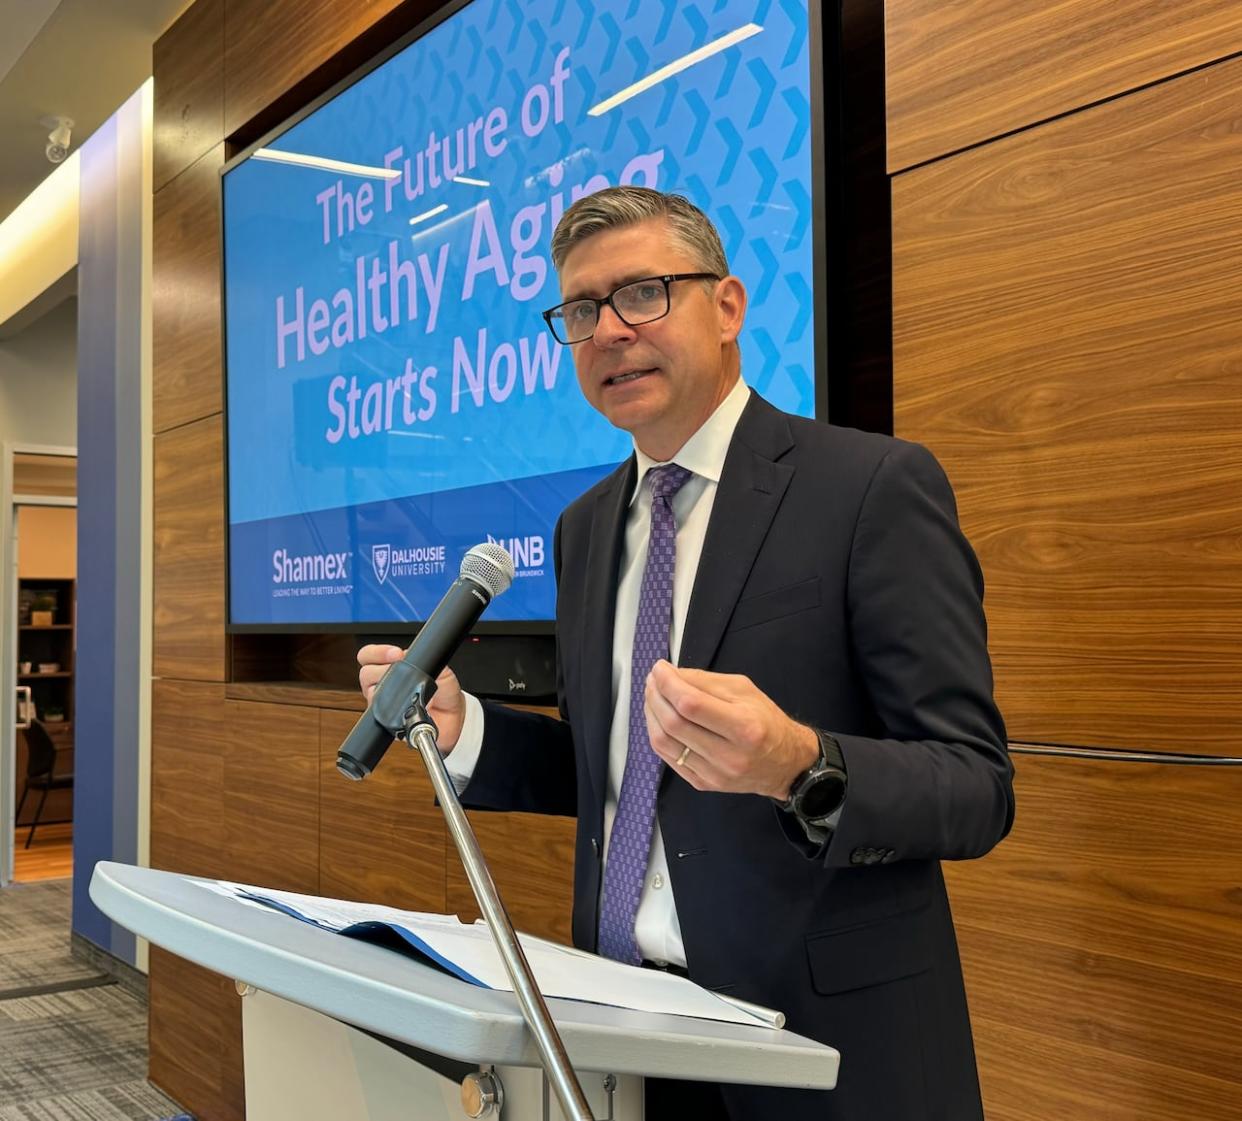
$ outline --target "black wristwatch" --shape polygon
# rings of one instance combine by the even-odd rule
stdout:
[[[844,803],[847,790],[847,778],[844,759],[839,743],[831,734],[815,728],[819,744],[819,756],[811,767],[793,781],[788,799],[777,803],[782,810],[793,815],[798,821],[809,840],[820,845],[830,838],[838,814]]]

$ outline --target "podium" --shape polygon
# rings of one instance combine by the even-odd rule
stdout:
[[[242,995],[247,1121],[454,1121],[473,1116],[503,1121],[560,1121],[562,1115],[549,1090],[535,1042],[512,993],[480,988],[391,950],[325,931],[206,889],[195,877],[101,861],[91,877],[90,898],[110,918],[168,951],[235,980]],[[642,1120],[644,1076],[824,1089],[835,1086],[839,1059],[835,1049],[786,1031],[551,999],[546,1001],[595,1118],[628,1121]]]

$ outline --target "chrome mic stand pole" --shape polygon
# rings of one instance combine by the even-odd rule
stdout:
[[[418,698],[404,714],[404,737],[409,745],[417,749],[422,757],[472,889],[505,966],[524,1017],[532,1033],[545,1072],[568,1121],[594,1121],[590,1107],[571,1066],[564,1047],[499,894],[436,743],[436,727]]]

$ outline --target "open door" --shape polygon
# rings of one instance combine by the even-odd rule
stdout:
[[[17,732],[37,718],[49,730],[56,747],[59,771],[72,768],[76,592],[76,449],[6,444],[0,469],[0,576],[3,585],[0,618],[0,679],[8,684],[0,692],[0,888],[14,880],[16,805],[27,771]],[[41,821],[68,820],[72,811],[72,790],[57,790],[45,803]]]

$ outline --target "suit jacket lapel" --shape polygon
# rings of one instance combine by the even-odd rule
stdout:
[[[636,461],[633,455],[612,477],[612,485],[599,493],[594,503],[587,566],[581,651],[583,660],[584,701],[589,707],[582,717],[587,731],[585,754],[592,783],[598,792],[601,807],[606,784],[608,763],[607,758],[613,707],[612,686],[612,653],[619,570],[629,498],[635,485]]]
[[[691,598],[680,651],[680,666],[708,669],[794,471],[793,464],[778,462],[794,444],[786,417],[753,393],[733,435],[720,479]]]

